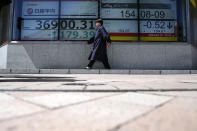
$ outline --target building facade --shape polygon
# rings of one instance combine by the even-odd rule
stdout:
[[[84,68],[88,62],[88,57],[93,45],[87,45],[87,40],[95,34],[95,20],[101,17],[104,21],[104,25],[111,37],[112,43],[108,50],[109,62],[113,69],[178,69],[197,69],[197,9],[192,6],[188,0],[113,0],[13,0],[11,4],[2,7],[0,13],[0,39],[3,41],[9,40],[9,44],[0,47],[0,68],[29,68],[52,69],[58,69],[73,68],[77,69]],[[97,63],[94,68],[103,68],[102,64]]]

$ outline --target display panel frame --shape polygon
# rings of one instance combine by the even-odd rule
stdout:
[[[86,41],[87,40],[60,40],[58,37],[58,40],[40,40],[42,39],[38,40],[27,40],[27,41]],[[142,41],[144,42],[188,42],[186,41]],[[116,42],[127,42],[124,40],[113,40],[114,42],[118,41]],[[100,11],[98,11],[98,15],[100,18]],[[141,40],[138,39],[137,41],[140,42]],[[21,41],[26,41],[25,39]],[[185,29],[188,30],[188,27]],[[134,41],[130,41],[128,42],[132,42]],[[101,2],[99,0],[97,1]],[[139,38],[141,37],[139,36],[138,36]],[[94,20],[96,20],[95,18]],[[136,42],[135,40],[134,42]],[[43,0],[43,1],[44,1],[45,0]],[[46,1],[47,1],[48,0],[46,0]],[[59,1],[60,1],[61,0],[59,0]],[[60,18],[60,20],[61,20],[61,19]],[[105,19],[104,18],[104,20],[105,20]],[[139,32],[138,31],[138,33],[139,33]]]

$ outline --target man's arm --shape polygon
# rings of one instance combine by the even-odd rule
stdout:
[[[111,43],[111,41],[110,37],[108,33],[106,33],[106,39],[107,43]]]
[[[105,37],[107,47],[109,47],[111,45],[111,41],[110,36],[106,30],[104,30],[104,39]]]
[[[92,44],[94,41],[94,37],[91,37],[89,41],[88,39],[88,44]]]

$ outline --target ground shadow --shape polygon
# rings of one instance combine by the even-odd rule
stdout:
[[[0,78],[0,82],[70,82],[83,81],[87,81],[85,80],[78,80],[74,77],[61,77],[45,76],[35,76],[19,75],[7,75],[3,76],[4,75],[0,76],[1,80]]]
[[[79,86],[94,86],[105,85],[107,84],[97,83],[67,83],[62,85],[66,85]]]
[[[109,92],[116,93],[133,92],[176,92],[193,91],[197,91],[197,87],[196,89],[105,89],[107,90],[99,89],[101,90],[97,89],[96,90],[94,89],[0,89],[0,91],[13,92],[74,92],[72,93],[77,92],[85,92],[102,93],[111,93]]]

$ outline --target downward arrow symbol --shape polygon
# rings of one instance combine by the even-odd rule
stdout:
[[[170,21],[169,24],[167,26],[170,30],[173,26],[173,24],[172,26]]]

